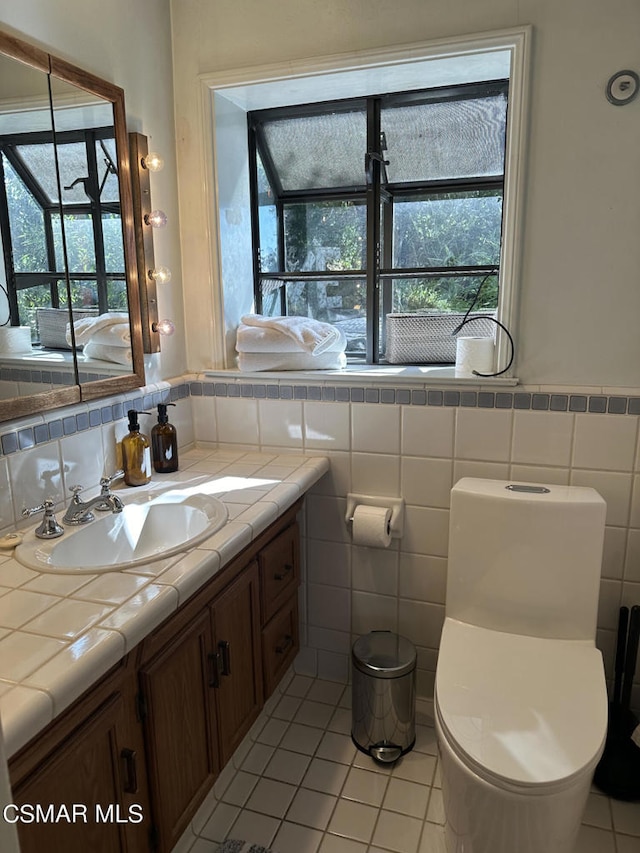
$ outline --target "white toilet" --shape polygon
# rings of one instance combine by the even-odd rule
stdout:
[[[600,495],[591,488],[531,484],[464,478],[453,487],[451,498],[446,614],[437,666],[434,705],[442,774],[446,840],[449,853],[572,853],[594,770],[605,744],[608,704],[602,657],[594,645],[606,506]]]

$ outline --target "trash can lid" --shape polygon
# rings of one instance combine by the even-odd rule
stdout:
[[[394,678],[407,674],[415,668],[417,655],[415,647],[409,640],[390,631],[373,631],[361,637],[353,644],[352,657],[354,665],[362,672],[378,678]]]

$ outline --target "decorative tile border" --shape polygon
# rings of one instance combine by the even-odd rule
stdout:
[[[37,368],[21,367],[3,364],[0,368],[0,381],[13,382],[25,384],[35,383],[39,385],[50,385],[53,389],[61,386],[67,387],[75,384],[75,377],[71,365],[66,369]],[[81,383],[111,378],[118,375],[114,372],[105,371],[99,372],[90,372],[86,370],[80,370],[78,375]]]
[[[58,411],[49,412],[44,423],[0,432],[0,454],[7,455],[122,419],[130,407],[142,411],[151,409],[161,402],[172,402],[189,397],[203,397],[357,403],[377,405],[401,405],[492,409],[525,411],[640,415],[640,396],[627,396],[598,394],[486,391],[397,387],[348,386],[344,384],[303,385],[299,384],[233,381],[225,382],[204,379],[181,382],[162,390],[111,403],[102,401],[86,410],[65,416]]]
[[[120,399],[112,403],[101,401],[87,410],[67,415],[59,410],[44,414],[50,418],[43,423],[20,428],[0,434],[0,452],[5,456],[13,453],[94,428],[122,419],[129,408],[141,411],[150,410],[159,403],[176,401],[189,396],[189,384],[184,382],[172,387],[124,400]]]
[[[468,407],[563,412],[623,414],[640,415],[640,396],[617,396],[558,393],[423,389],[399,388],[377,388],[368,386],[324,385],[304,385],[233,382],[227,383],[216,381],[198,380],[190,383],[190,396],[198,396],[293,400],[429,406]]]

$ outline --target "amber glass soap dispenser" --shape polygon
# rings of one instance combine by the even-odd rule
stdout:
[[[158,423],[152,428],[151,437],[154,470],[158,473],[168,473],[175,472],[178,468],[178,458],[177,435],[175,427],[168,422],[167,405],[175,405],[174,403],[164,404],[160,403],[158,407]]]
[[[152,474],[150,444],[146,436],[140,433],[140,428],[138,420],[138,411],[129,409],[128,413],[129,425],[129,433],[122,440],[122,453],[125,483],[130,486],[141,486],[150,482]]]

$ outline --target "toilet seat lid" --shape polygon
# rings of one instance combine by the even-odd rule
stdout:
[[[436,699],[441,720],[450,738],[477,769],[517,785],[547,785],[563,781],[583,770],[598,756],[606,737],[608,702],[601,654],[590,641],[545,639],[495,631],[447,618],[443,629],[436,676]]]

